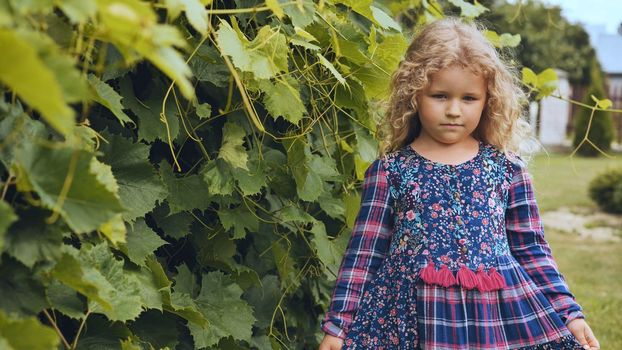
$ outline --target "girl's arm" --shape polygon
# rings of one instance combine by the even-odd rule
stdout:
[[[386,255],[389,246],[393,228],[393,198],[390,191],[383,160],[378,158],[366,169],[364,182],[362,186],[361,204],[339,271],[329,308],[320,326],[324,332],[343,339],[348,331],[366,284],[374,277],[376,271]]]
[[[566,325],[575,318],[584,318],[581,306],[577,303],[566,282],[555,262],[548,244],[544,237],[543,227],[533,190],[532,178],[523,164],[513,164],[514,174],[510,188],[505,223],[509,243],[512,254],[547,298]]]

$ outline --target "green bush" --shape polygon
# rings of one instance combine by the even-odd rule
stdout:
[[[593,178],[590,183],[588,189],[590,198],[602,209],[607,212],[622,214],[622,168],[617,169],[612,169],[602,173]]]
[[[579,155],[591,157],[598,156],[600,153],[596,148],[587,142],[581,143],[589,127],[588,139],[601,150],[605,152],[610,150],[611,144],[614,138],[614,131],[613,124],[610,113],[602,111],[595,111],[592,119],[592,110],[588,108],[582,108],[577,111],[574,120],[574,128],[575,132],[573,142],[573,147],[581,146],[577,152]],[[583,103],[590,105],[594,105],[592,95],[599,99],[604,99],[606,94],[604,88],[601,70],[595,59],[592,64],[591,73],[591,82],[588,88]],[[590,118],[592,120],[590,125]]]

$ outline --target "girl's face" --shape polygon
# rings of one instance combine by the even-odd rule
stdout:
[[[451,65],[431,75],[428,86],[417,95],[418,113],[421,124],[421,132],[418,138],[422,138],[422,141],[435,143],[452,144],[470,140],[479,123],[486,101],[487,95],[486,80],[480,75],[476,75],[470,70],[457,65]]]

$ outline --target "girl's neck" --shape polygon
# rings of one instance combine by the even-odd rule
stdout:
[[[432,139],[422,138],[415,139],[409,146],[423,157],[435,162],[446,164],[459,164],[468,161],[477,155],[479,151],[480,143],[477,139],[470,137],[470,138],[454,143],[448,144],[442,143]]]

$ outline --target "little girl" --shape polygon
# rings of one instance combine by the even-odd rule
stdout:
[[[454,18],[446,18],[424,26],[414,39],[393,77],[389,112],[389,140],[378,158],[366,170],[360,210],[340,268],[330,307],[320,326],[326,334],[319,350],[360,349],[598,349],[599,345],[557,266],[544,236],[530,176],[518,151],[518,145],[528,129],[521,116],[526,99],[514,70],[503,63],[495,49],[476,26]]]

